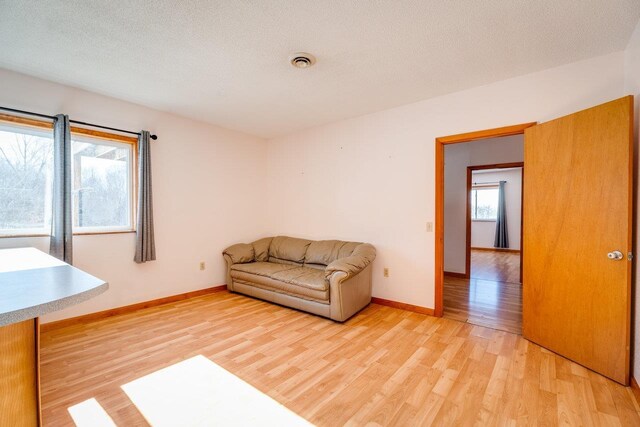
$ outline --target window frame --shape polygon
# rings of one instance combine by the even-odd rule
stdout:
[[[88,141],[94,139],[119,143],[125,143],[131,146],[130,184],[131,188],[130,195],[130,220],[131,228],[123,228],[113,227],[110,229],[100,229],[100,227],[82,227],[86,229],[79,231],[73,230],[73,235],[88,235],[119,234],[132,233],[136,232],[136,218],[138,182],[137,170],[138,142],[138,138],[131,136],[79,127],[71,125],[70,130],[72,136],[78,136],[80,140]],[[0,113],[0,124],[5,124],[17,127],[53,130],[53,122]],[[22,233],[19,231],[14,234],[1,234],[0,239],[9,238],[42,237],[49,237],[50,233]]]
[[[474,218],[477,213],[477,190],[499,189],[499,186],[494,184],[483,185],[480,183],[477,185],[473,185],[470,192],[469,197],[470,198],[469,202],[470,218],[472,222],[497,222],[497,217],[494,219]],[[474,190],[476,195],[476,202],[474,206],[473,200]],[[475,205],[475,213],[473,208]]]
[[[73,233],[79,235],[102,234],[108,234],[123,233],[135,231],[135,216],[134,212],[136,184],[135,175],[136,170],[135,147],[133,144],[125,143],[119,141],[107,140],[102,139],[96,142],[96,138],[84,136],[76,134],[76,139],[72,133],[72,142],[86,143],[107,146],[111,146],[117,148],[124,148],[126,145],[130,152],[128,176],[130,177],[128,184],[129,190],[129,203],[130,209],[129,226],[87,226],[79,227],[73,226],[76,231]],[[77,212],[78,206],[74,206],[74,216]]]

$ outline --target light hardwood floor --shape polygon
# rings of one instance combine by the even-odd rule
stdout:
[[[485,326],[510,332],[520,334],[522,330],[522,287],[519,281],[520,254],[515,253],[477,250],[471,250],[471,279],[463,279],[445,275],[443,296],[444,304],[444,317],[481,326]]]
[[[517,335],[447,319],[433,317],[373,304],[344,324],[226,292],[222,292],[47,332],[42,335],[42,393],[44,424],[50,426],[73,425],[66,408],[94,397],[118,426],[146,425],[144,418],[122,390],[121,385],[196,355],[202,355],[273,398],[312,423],[321,426],[354,425],[496,425],[500,424],[547,425],[640,425],[640,409],[628,389],[523,339]]]
[[[476,279],[467,279],[445,276],[443,297],[444,303],[444,317],[446,318],[510,332],[517,334],[522,334],[522,289],[520,284]]]
[[[520,253],[492,251],[478,250],[471,249],[471,270],[470,274],[471,278],[511,283],[520,283]]]

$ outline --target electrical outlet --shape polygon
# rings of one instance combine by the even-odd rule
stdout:
[[[199,268],[201,270],[205,270],[205,263],[203,260],[201,263],[200,261]]]
[[[426,225],[426,231],[429,232],[433,232],[433,222],[427,222]]]
[[[389,268],[385,267],[383,271],[384,278],[385,277],[389,277]]]

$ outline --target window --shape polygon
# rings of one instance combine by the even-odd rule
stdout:
[[[499,191],[498,187],[491,186],[489,187],[473,187],[471,191],[471,219],[477,221],[495,221],[497,218]]]
[[[0,234],[7,235],[48,234],[50,229],[51,215],[51,197],[53,165],[53,142],[51,132],[5,126],[0,126]]]
[[[85,137],[74,137],[72,139],[73,224],[74,230],[81,232],[112,231],[124,231],[132,229],[132,144],[92,140]]]
[[[97,136],[85,135],[82,129],[76,129],[72,134],[72,196],[74,233],[91,233],[133,231],[134,157],[135,139],[96,132],[90,133]],[[51,226],[53,166],[53,141],[50,123],[30,120],[30,126],[6,123],[0,118],[0,236],[49,235]]]

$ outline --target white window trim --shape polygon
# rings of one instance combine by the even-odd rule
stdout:
[[[470,200],[469,206],[471,219],[472,222],[497,222],[497,218],[474,218],[475,213],[472,208],[473,204]],[[480,185],[476,186],[472,186],[471,191],[468,197],[472,197],[473,191],[476,191],[476,195],[478,190],[499,189],[499,186],[493,185],[487,185],[483,186]],[[477,199],[476,201],[476,209],[477,207]]]

